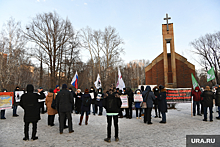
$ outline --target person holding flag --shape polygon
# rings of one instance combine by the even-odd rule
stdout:
[[[201,93],[198,82],[196,80],[193,74],[191,73],[192,82],[193,88],[195,90],[192,90],[192,94],[193,100],[192,98],[193,104],[193,116],[195,116],[196,110],[196,106],[197,108],[197,115],[198,115],[202,116],[200,112],[200,101],[202,101]]]

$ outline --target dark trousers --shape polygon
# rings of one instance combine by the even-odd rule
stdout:
[[[132,104],[129,104],[129,108],[126,108],[126,117],[128,118],[132,118]]]
[[[54,125],[54,121],[55,115],[48,115],[48,125]]]
[[[209,108],[210,118],[210,120],[214,120],[211,118],[213,118],[212,109],[212,107],[204,107],[204,119],[207,120],[207,108]]]
[[[160,110],[158,109],[158,105],[155,104],[154,107],[155,107],[155,114],[156,114],[156,116],[159,116],[160,117],[160,113],[161,113]],[[157,111],[158,110],[158,111]],[[158,112],[158,113],[157,113]]]
[[[161,112],[162,116],[162,122],[166,122],[166,112]]]
[[[69,131],[72,131],[72,121],[71,112],[59,112],[59,127],[60,133],[63,133],[64,125],[65,125],[64,122],[66,122],[66,117],[68,120],[68,125]]]
[[[40,102],[40,107],[41,113],[45,113],[44,106],[44,102]]]
[[[120,108],[119,115],[120,116],[122,117],[123,115],[123,108]]]
[[[118,115],[110,116],[107,115],[107,138],[111,138],[111,131],[112,119],[112,117],[114,121],[115,133],[115,138],[118,137]]]
[[[5,118],[5,110],[1,110],[1,119]]]
[[[32,137],[33,139],[36,135],[37,131],[37,122],[39,121],[34,121],[36,122],[24,122],[24,130],[25,138],[29,138],[29,124],[32,123]]]
[[[151,114],[152,108],[145,108],[144,121],[144,123],[148,122],[149,124],[151,121]]]
[[[17,113],[17,105],[13,105],[13,115],[16,115]]]
[[[140,108],[136,108],[136,117],[141,117],[141,115],[142,109]],[[138,113],[138,109],[139,111],[139,116]]]
[[[201,114],[204,114],[204,110],[203,103],[204,102],[200,101],[201,107]]]
[[[193,101],[193,115],[195,115],[196,111],[196,106],[197,108],[197,115],[201,114],[200,113],[200,102],[199,101],[197,102],[198,101]]]

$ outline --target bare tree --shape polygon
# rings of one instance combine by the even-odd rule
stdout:
[[[1,55],[4,56],[0,58],[0,66],[1,64],[0,71],[0,88],[7,88],[5,87],[9,84],[14,84],[14,86],[16,81],[13,80],[17,80],[17,72],[18,68],[22,63],[21,57],[22,55],[24,59],[24,47],[26,43],[26,40],[22,32],[20,22],[14,22],[16,21],[12,18],[10,18],[8,22],[7,20],[7,23],[3,25],[3,29],[1,33],[0,48]]]
[[[193,47],[194,49],[192,52],[199,55],[200,57],[200,61],[197,63],[200,63],[201,66],[205,68],[206,72],[207,71],[212,67],[214,67],[215,71],[215,73],[217,84],[219,81],[218,71],[220,70],[220,32],[216,32],[218,33],[208,34],[206,34],[206,35],[194,40],[194,41],[190,43]]]
[[[42,52],[46,53],[47,57],[46,58],[48,65],[49,65],[51,86],[56,84],[56,77],[58,66],[59,66],[58,61],[58,57],[60,57],[61,51],[62,50],[64,45],[66,44],[74,37],[75,33],[72,26],[71,22],[70,22],[67,17],[66,20],[60,18],[56,12],[53,13],[49,12],[50,13],[46,13],[38,14],[27,27],[27,31],[25,34],[27,38],[31,41],[35,43],[40,47],[41,51]]]

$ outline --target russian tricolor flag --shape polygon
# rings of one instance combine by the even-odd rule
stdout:
[[[78,77],[77,70],[75,74],[75,75],[72,80],[71,83],[77,90],[78,88]]]

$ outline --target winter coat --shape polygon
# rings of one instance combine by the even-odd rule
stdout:
[[[143,93],[142,92],[143,101],[146,102],[147,106],[147,108],[153,108],[153,100],[155,100],[155,96],[153,92],[151,91],[151,87],[149,86],[148,85]],[[148,98],[147,96],[148,93]]]
[[[213,107],[213,103],[214,95],[212,91],[209,91],[205,90],[201,95],[202,98],[203,96],[203,106],[206,107]]]
[[[75,109],[79,111],[81,107],[82,100],[81,99],[82,95],[81,91],[80,93],[75,94]]]
[[[120,107],[121,109],[122,102],[120,98],[121,97],[117,97],[113,94],[108,93],[108,96],[107,97],[103,99],[103,106],[106,110],[107,113],[118,113],[121,111]]]
[[[135,102],[135,108],[141,108],[140,103],[142,102]],[[142,94],[142,91],[139,89],[138,88],[135,92],[136,95],[138,90],[139,92],[140,90],[140,94]]]
[[[195,90],[192,91],[192,93],[193,101],[200,102],[201,98],[201,92],[199,87],[196,87]],[[195,91],[198,90],[198,92]]]
[[[96,101],[97,93],[96,93],[94,88],[92,87],[90,87],[94,89],[92,90],[90,90],[89,93],[94,93],[94,99],[91,99],[91,104],[96,104]]]
[[[61,90],[56,88],[55,88],[54,91],[55,95],[56,94]]]
[[[46,99],[45,103],[47,107],[47,111],[48,115],[53,115],[57,114],[57,110],[52,108],[51,105],[53,101],[53,99],[56,99],[56,94],[49,92],[46,98]]]
[[[215,105],[218,106],[220,106],[220,87],[218,87],[216,91]]]
[[[158,109],[162,112],[167,112],[167,108],[166,93],[166,89],[161,89],[161,91],[158,97],[157,96],[158,104]]]
[[[81,107],[81,111],[90,111],[91,99],[91,98],[90,94],[83,94],[81,98],[82,102]],[[88,104],[88,106],[85,106],[84,104],[85,100],[86,100],[89,99]]]
[[[157,86],[153,88],[153,91],[155,96],[155,100],[152,102],[156,105],[158,105],[158,99],[156,98],[158,98],[160,93],[159,92],[159,86],[158,88]]]
[[[72,110],[73,101],[72,94],[66,89],[62,89],[58,94],[56,98],[56,105],[58,113],[63,112],[71,112]]]
[[[131,90],[129,86],[126,91],[126,92],[128,96],[128,103],[131,107],[132,103],[133,101],[134,103],[134,99],[132,90]]]
[[[28,86],[27,84],[27,93],[23,94],[21,97],[20,105],[24,110],[24,122],[34,122],[40,120],[40,109],[39,105],[40,106],[38,102],[38,99],[43,99],[44,97],[43,92],[40,93],[40,95],[36,93],[33,93],[34,89],[33,85],[29,84]]]

